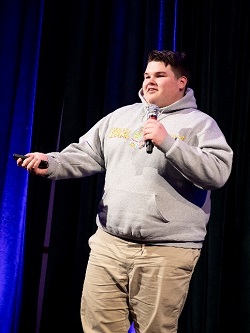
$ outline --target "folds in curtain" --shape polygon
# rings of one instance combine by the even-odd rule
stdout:
[[[27,173],[18,168],[12,156],[14,152],[19,153],[27,153],[30,149],[33,118],[35,93],[42,11],[43,7],[43,1],[28,1],[9,0],[1,4],[0,21],[0,110],[1,114],[0,129],[1,154],[0,165],[1,174],[0,183],[0,286],[0,333],[18,332],[18,326],[21,300],[22,296],[22,275],[23,271],[26,207],[26,200],[28,181]]]

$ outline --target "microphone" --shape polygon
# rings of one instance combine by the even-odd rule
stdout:
[[[159,108],[155,105],[151,105],[148,110],[147,119],[157,119],[157,116]],[[146,152],[149,154],[151,154],[153,150],[154,145],[152,141],[150,140],[146,140]]]

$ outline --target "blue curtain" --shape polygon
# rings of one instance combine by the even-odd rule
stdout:
[[[0,10],[0,108],[1,115],[0,128],[1,155],[0,160],[1,177],[0,182],[0,308],[0,333],[17,332],[22,294],[22,278],[24,255],[26,201],[28,178],[27,174],[18,168],[13,158],[13,153],[25,153],[30,151],[32,137],[32,128],[39,52],[43,6],[43,0],[29,0],[25,1],[9,0],[1,3]]]

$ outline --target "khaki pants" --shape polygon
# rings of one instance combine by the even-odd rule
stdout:
[[[136,333],[177,333],[178,319],[185,303],[192,274],[200,254],[200,250],[163,246],[153,246],[131,242],[112,236],[102,230],[98,230],[89,240],[91,250],[83,288],[81,304],[81,317],[84,333],[127,333],[133,320]]]

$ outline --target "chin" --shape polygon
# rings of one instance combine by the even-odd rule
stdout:
[[[150,104],[157,104],[157,100],[152,98],[147,98],[146,101]]]
[[[153,104],[159,106],[156,100],[151,100],[150,99],[149,104]]]

